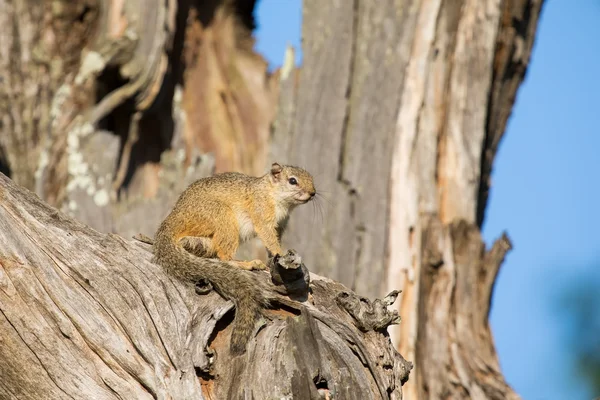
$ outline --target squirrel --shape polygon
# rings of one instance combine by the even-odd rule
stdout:
[[[180,280],[190,282],[208,281],[221,296],[234,302],[235,316],[231,339],[231,354],[238,355],[243,354],[254,329],[255,320],[262,315],[262,309],[268,306],[269,301],[249,275],[241,270],[266,269],[261,260],[245,261],[233,260],[240,243],[257,236],[261,239],[271,257],[282,254],[280,241],[291,211],[298,205],[307,203],[316,195],[312,174],[301,168],[273,163],[270,172],[260,177],[256,177],[234,172],[223,173],[200,179],[190,185],[180,196],[171,212],[161,224],[156,233],[153,247],[154,261],[168,273]]]

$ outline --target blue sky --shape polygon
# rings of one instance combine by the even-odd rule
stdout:
[[[568,321],[557,307],[558,300],[564,291],[581,282],[600,279],[600,249],[599,179],[600,169],[600,31],[600,0],[547,0],[543,10],[531,63],[524,83],[519,90],[517,101],[495,163],[492,179],[493,184],[484,227],[484,237],[489,244],[506,229],[515,246],[505,261],[496,284],[491,315],[491,323],[502,368],[507,380],[525,400],[591,399],[600,393],[589,393],[571,371],[572,362],[565,339]],[[258,24],[256,48],[275,66],[280,66],[286,44],[292,44],[299,52],[301,29],[301,0],[260,0],[256,14]]]

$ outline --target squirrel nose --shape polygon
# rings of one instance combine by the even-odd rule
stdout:
[[[311,198],[315,196],[316,195],[316,191],[313,191],[309,193],[311,197]]]

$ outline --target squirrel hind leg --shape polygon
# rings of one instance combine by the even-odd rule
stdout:
[[[220,225],[213,234],[212,241],[212,245],[215,251],[217,258],[224,261],[229,261],[233,260],[239,246],[239,239],[237,221],[233,218],[223,218]]]

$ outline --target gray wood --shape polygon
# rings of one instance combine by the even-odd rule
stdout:
[[[286,307],[272,309],[242,358],[232,359],[228,351],[232,305],[213,292],[197,296],[193,285],[171,280],[151,259],[150,245],[95,231],[44,203],[32,193],[0,174],[0,348],[0,397],[24,399],[116,399],[261,398],[324,398],[328,396],[349,399],[402,398],[401,383],[406,380],[411,367],[393,347],[385,329],[391,323],[397,322],[397,313],[389,314],[380,302],[359,301],[342,307],[335,300],[342,292],[346,299],[354,294],[341,285],[316,275],[310,276],[312,295],[306,296],[307,285],[294,285],[294,301],[285,296],[285,271],[307,271],[296,252],[285,256],[278,275],[284,284],[273,287],[267,272],[255,272],[253,277],[270,292],[269,297],[280,300]],[[366,328],[373,318],[362,321],[364,316],[370,316],[377,309],[378,328]],[[309,282],[301,273],[290,281]]]
[[[80,168],[88,161],[80,157],[80,140],[90,135],[99,121],[128,100],[132,100],[136,111],[147,110],[157,96],[167,65],[166,50],[171,46],[175,28],[176,1],[138,0],[115,4],[99,1],[50,2],[4,1],[0,2],[0,36],[5,44],[6,51],[0,52],[0,68],[3,77],[0,89],[0,109],[2,113],[0,144],[13,178],[19,183],[33,190],[54,204],[62,204],[67,194],[67,184],[86,172]],[[116,68],[127,83],[116,88],[106,87],[107,94],[96,103],[96,90],[102,92],[104,84],[96,81],[105,68]]]
[[[402,86],[402,72],[406,65],[411,36],[412,14],[409,7],[402,13],[394,2],[388,1],[383,4],[355,1],[333,2],[305,1],[304,6],[303,46],[304,58],[296,100],[295,113],[297,117],[294,130],[289,134],[290,148],[288,154],[278,154],[273,157],[286,158],[309,169],[316,177],[317,189],[322,192],[322,207],[326,217],[320,222],[314,210],[297,210],[299,216],[290,222],[290,230],[283,239],[298,248],[321,273],[344,283],[362,293],[379,292],[384,278],[386,231],[389,184],[388,179],[394,127]],[[282,112],[277,119],[277,128],[288,126],[283,122],[289,116]],[[284,135],[276,131],[275,136]]]
[[[322,221],[310,215],[318,210],[298,209],[283,242],[298,249],[317,272],[340,281],[363,295],[379,297],[397,288],[403,289],[396,306],[404,321],[389,333],[403,355],[415,363],[415,370],[405,388],[408,398],[512,398],[516,396],[502,377],[487,319],[492,288],[503,254],[510,247],[505,237],[487,254],[479,233],[484,216],[494,157],[531,54],[542,0],[428,1],[407,0],[383,1],[358,0],[326,2],[307,0],[303,3],[303,60],[297,84],[283,83],[274,135],[273,159],[287,158],[315,172],[317,189],[322,195]]]

